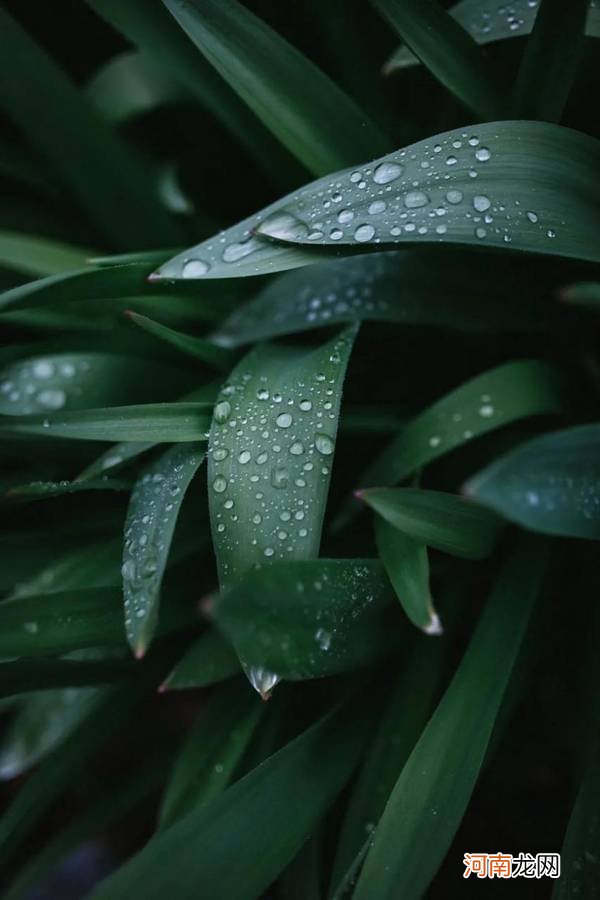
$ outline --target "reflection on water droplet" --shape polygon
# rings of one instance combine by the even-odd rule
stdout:
[[[228,401],[220,401],[215,405],[214,412],[214,420],[219,424],[224,424],[228,419],[230,415],[231,411],[231,407]]]
[[[323,433],[317,433],[315,437],[315,447],[320,454],[325,455],[332,455],[334,448],[334,442],[329,436]]]
[[[369,214],[374,215],[384,212],[386,208],[386,203],[381,200],[377,200],[370,204],[368,208]]]
[[[183,278],[199,278],[207,274],[210,267],[205,261],[197,259],[192,259],[187,261],[183,264],[181,274]]]
[[[491,204],[489,198],[483,195],[476,195],[473,199],[473,206],[476,210],[480,212],[484,212],[490,208]]]
[[[47,409],[57,410],[62,408],[66,401],[66,394],[62,389],[56,388],[48,388],[39,392],[36,397],[37,402],[43,407]]]
[[[538,216],[535,212],[529,211],[526,214],[529,221],[535,224],[536,223],[538,222]]]
[[[312,402],[309,400],[304,400],[300,401],[299,406],[300,410],[306,412],[306,411],[310,411],[312,408]]]
[[[290,448],[290,453],[293,455],[300,455],[304,452],[304,448],[301,442],[294,442]]]
[[[227,487],[227,480],[221,475],[217,475],[213,481],[213,490],[218,493],[221,493],[225,491]]]
[[[244,450],[239,454],[238,459],[239,463],[243,465],[249,462],[251,458],[251,454],[249,450]]]
[[[32,367],[32,374],[37,378],[43,380],[51,378],[54,374],[54,365],[50,361],[42,360],[37,360]]]
[[[396,163],[390,162],[384,162],[377,166],[373,174],[373,181],[376,183],[381,185],[390,183],[400,177],[403,171],[402,166]]]
[[[282,413],[276,417],[276,422],[277,426],[281,428],[287,428],[291,426],[293,421],[292,415],[288,413]]]
[[[423,207],[428,204],[429,200],[428,196],[424,192],[415,190],[409,192],[404,195],[404,205],[410,209]]]
[[[279,239],[286,240],[300,240],[308,234],[308,230],[307,226],[290,213],[282,212],[274,213],[258,226],[256,230],[260,233]]]
[[[451,189],[446,194],[446,198],[449,203],[454,204],[459,204],[463,199],[463,195],[461,191],[456,189]]]
[[[375,234],[375,230],[374,227],[368,224],[362,224],[356,228],[354,233],[354,237],[357,242],[366,242],[372,239]]]
[[[287,469],[279,467],[274,467],[271,472],[271,485],[277,489],[282,489],[286,488],[289,482],[289,473]]]
[[[347,224],[353,220],[354,216],[354,212],[350,209],[343,209],[337,214],[337,219],[340,224]]]
[[[488,161],[491,157],[491,153],[488,148],[484,147],[478,148],[475,153],[475,156],[478,161],[483,162]]]
[[[225,448],[216,448],[213,452],[213,457],[215,461],[221,461],[228,457],[229,451]]]

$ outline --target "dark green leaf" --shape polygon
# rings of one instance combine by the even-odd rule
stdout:
[[[47,239],[17,232],[0,231],[0,265],[33,276],[48,276],[58,274],[84,266],[87,258],[91,255],[92,251]]]
[[[36,690],[50,690],[56,688],[89,686],[120,681],[133,674],[135,665],[132,661],[118,660],[85,662],[57,659],[29,659],[0,663],[0,697],[8,697]]]
[[[374,832],[373,841],[354,895],[355,900],[395,900],[399,897],[410,900],[422,897],[445,854],[459,825],[476,782],[510,675],[521,644],[545,568],[548,547],[527,542],[513,554],[500,576],[456,674],[405,765]]]
[[[236,586],[219,598],[215,606],[216,621],[234,647],[257,689],[266,695],[279,678],[293,680],[321,677],[371,664],[398,641],[400,618],[393,604],[390,586],[378,561],[331,559],[273,563],[252,571]]]
[[[234,359],[234,354],[211,340],[182,333],[129,310],[127,315],[136,325],[185,354],[197,359],[211,367],[220,370],[226,370],[230,369]]]
[[[480,559],[490,554],[502,524],[497,516],[458,496],[444,492],[409,488],[373,488],[356,493],[358,497],[365,502],[389,523],[412,539],[448,553],[472,559]]]
[[[591,424],[543,435],[528,442],[496,460],[467,483],[465,491],[469,496],[518,524],[537,532],[600,540],[600,424]]]
[[[58,482],[36,481],[10,487],[6,492],[6,497],[17,499],[43,499],[92,490],[109,490],[124,491],[129,490],[131,486],[129,482],[104,477],[94,480],[90,479],[85,481],[69,481],[65,480]]]
[[[581,784],[570,817],[561,852],[561,875],[552,894],[552,900],[575,900],[580,897],[586,900],[597,900],[599,895],[600,873],[598,850],[600,842],[600,817],[597,800],[600,795],[600,753],[597,745]]]
[[[354,703],[319,721],[210,803],[194,811],[149,842],[143,850],[93,893],[93,900],[129,900],[133,892],[142,893],[146,900],[164,900],[165,896],[187,897],[191,889],[205,900],[256,900],[297,852],[351,774],[367,732],[363,708]]]
[[[125,616],[125,628],[130,646],[137,657],[143,656],[151,642],[157,626],[161,585],[180,508],[187,489],[205,456],[196,445],[183,444],[172,447],[149,465],[138,478],[130,499],[125,525],[122,573]]]
[[[502,118],[506,103],[492,77],[492,71],[485,56],[471,36],[449,14],[436,0],[370,0],[414,53],[439,81],[481,117],[485,119]]]
[[[127,51],[110,59],[103,67],[96,71],[86,87],[87,96],[93,104],[108,121],[120,125],[132,119],[150,113],[163,106],[177,102],[187,97],[187,92],[168,75],[167,71],[148,54],[135,51]]]
[[[205,687],[227,679],[241,671],[239,661],[231,646],[216,629],[210,629],[194,642],[178,662],[175,667],[161,687],[161,691],[166,691]]]
[[[590,0],[571,0],[567,11],[562,0],[540,0],[539,6],[531,34],[528,40],[517,76],[514,91],[514,112],[518,117],[551,121],[560,121],[574,80],[583,51],[586,21]]]
[[[233,0],[223,3],[218,0],[164,0],[166,6],[199,50],[280,142],[314,174],[320,175],[356,161],[362,157],[389,149],[389,143],[363,111],[314,64],[245,7]]]
[[[83,470],[77,477],[76,481],[84,481],[96,478],[108,472],[112,473],[126,464],[131,460],[135,459],[155,446],[153,442],[138,443],[134,442],[122,442],[115,445],[98,457]]]
[[[195,726],[189,733],[175,761],[165,790],[159,818],[159,827],[166,828],[189,813],[203,806],[223,791],[231,780],[258,723],[264,707],[245,682],[235,681],[213,694]]]

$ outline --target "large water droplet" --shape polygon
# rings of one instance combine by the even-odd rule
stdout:
[[[291,414],[286,412],[281,414],[277,416],[276,421],[277,426],[281,428],[288,428],[292,425],[293,419]]]
[[[39,379],[44,380],[51,378],[54,374],[54,365],[50,361],[42,360],[38,360],[32,367],[33,376]]]
[[[473,206],[476,210],[480,212],[484,212],[490,208],[491,204],[489,198],[483,195],[476,195],[473,199]]]
[[[358,226],[354,233],[354,237],[357,242],[367,242],[372,239],[375,234],[375,230],[374,227],[368,224],[363,224]]]
[[[37,402],[42,406],[47,409],[57,410],[62,408],[66,401],[66,394],[62,389],[56,388],[48,388],[39,392],[36,397]]]
[[[182,272],[181,273],[183,278],[198,278],[202,277],[208,273],[210,267],[209,264],[202,260],[196,259],[192,259],[185,262],[182,268]]]
[[[410,209],[424,207],[429,201],[428,195],[421,191],[416,190],[408,192],[404,196],[404,205]]]
[[[320,454],[325,455],[332,455],[334,448],[334,442],[329,436],[323,433],[317,433],[315,440],[315,447]]]
[[[277,239],[286,240],[298,240],[304,238],[308,233],[308,227],[293,215],[285,212],[276,212],[270,216],[255,229],[261,233]]]
[[[217,493],[221,493],[225,491],[227,487],[227,481],[223,475],[217,475],[213,481],[213,490]]]
[[[446,194],[446,198],[448,202],[455,205],[461,203],[463,199],[463,195],[461,191],[456,189],[451,189]]]
[[[491,153],[488,148],[484,147],[478,148],[475,153],[475,156],[478,161],[483,162],[488,161],[491,157]]]
[[[391,162],[384,162],[379,165],[376,168],[373,175],[373,181],[378,184],[387,184],[395,180],[402,175],[403,169],[401,165]]]
[[[224,424],[228,419],[230,415],[231,411],[231,407],[229,401],[220,401],[215,405],[214,412],[214,420],[219,424]]]

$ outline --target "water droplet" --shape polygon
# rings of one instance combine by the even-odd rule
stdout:
[[[271,237],[284,240],[298,240],[304,237],[308,234],[308,230],[307,226],[290,213],[280,212],[276,212],[270,216],[255,229],[260,233],[265,234]]]
[[[221,475],[217,475],[213,481],[213,490],[217,493],[221,493],[225,491],[227,487],[227,480]]]
[[[43,360],[38,360],[32,367],[33,376],[39,379],[44,380],[51,378],[54,374],[55,369],[53,363]]]
[[[304,452],[304,448],[301,442],[294,442],[290,448],[290,453],[293,455],[300,455]]]
[[[299,406],[300,410],[306,412],[306,411],[310,411],[312,408],[312,402],[309,400],[304,399],[300,401]]]
[[[269,392],[266,388],[262,388],[257,391],[256,395],[258,400],[260,401],[264,401],[269,399]]]
[[[264,550],[264,555],[265,557],[269,557],[273,556],[275,551],[272,547],[266,547]]]
[[[289,482],[289,474],[288,469],[277,467],[271,471],[271,485],[277,489],[282,489],[286,488]]]
[[[369,214],[374,215],[384,212],[386,208],[386,203],[381,200],[377,200],[370,204],[368,208]]]
[[[479,162],[483,162],[488,161],[491,157],[491,153],[488,148],[484,147],[480,147],[482,148],[477,149],[475,153],[475,157]]]
[[[429,200],[428,196],[422,191],[414,190],[416,191],[411,191],[405,194],[403,198],[405,206],[410,209],[419,208],[428,204]]]
[[[330,232],[329,236],[331,240],[340,240],[343,236],[343,231],[339,229],[335,228],[330,231]]]
[[[526,214],[529,221],[535,224],[536,223],[538,222],[538,215],[534,212],[529,210]]]
[[[446,159],[446,165],[451,166],[452,166],[456,165],[458,161],[455,155],[449,155]]]
[[[249,450],[244,450],[239,454],[238,459],[239,463],[243,465],[247,464],[251,458],[251,454]]]
[[[47,409],[57,410],[62,408],[66,401],[66,394],[62,389],[56,388],[48,388],[39,392],[36,397],[37,402],[42,406]]]
[[[291,414],[287,413],[282,413],[276,417],[276,422],[277,426],[281,428],[288,428],[292,425],[293,419]]]
[[[191,259],[184,263],[181,274],[183,278],[199,278],[207,274],[210,267],[205,261],[197,259]]]
[[[476,227],[475,233],[477,238],[482,239],[486,236],[486,229],[482,227],[478,227],[477,229]]]
[[[251,254],[261,245],[253,236],[245,241],[231,244],[226,247],[222,255],[223,262],[235,262]]]
[[[225,448],[216,448],[213,452],[213,457],[215,461],[221,461],[227,458],[229,451]]]
[[[340,224],[348,224],[353,220],[354,216],[354,212],[350,209],[343,209],[337,214],[337,219]]]
[[[463,195],[461,191],[456,189],[451,189],[446,194],[446,198],[449,203],[454,204],[459,204],[463,199]]]
[[[320,454],[325,455],[332,455],[334,448],[334,442],[329,436],[323,433],[317,433],[315,437],[315,447]]]
[[[436,435],[434,435],[430,437],[429,441],[429,445],[433,448],[437,447],[440,444],[441,440],[440,436]]]
[[[402,175],[403,169],[399,164],[391,162],[384,162],[379,165],[376,168],[373,175],[373,181],[379,185],[387,184],[395,180]]]
[[[259,513],[255,513],[252,519],[252,522],[257,525],[262,523],[262,517]]]
[[[368,224],[362,224],[355,229],[354,236],[355,240],[359,242],[366,242],[372,239],[375,234],[375,230],[373,226]]]
[[[315,638],[321,650],[326,652],[329,648],[331,644],[332,637],[330,633],[322,628],[318,628],[315,634]]]
[[[473,199],[473,206],[476,210],[480,212],[484,212],[490,208],[491,204],[489,198],[483,195],[475,195]]]
[[[479,415],[486,418],[493,416],[494,412],[494,407],[489,404],[483,404],[479,409]]]
[[[214,412],[214,420],[219,424],[224,424],[228,419],[230,415],[231,411],[231,407],[228,401],[220,401],[215,405]]]

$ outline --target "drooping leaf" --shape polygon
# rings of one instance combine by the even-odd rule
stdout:
[[[231,368],[234,357],[231,351],[219,346],[211,340],[186,334],[170,328],[145,316],[140,315],[132,311],[128,311],[127,315],[137,326],[185,354],[191,356],[211,367],[220,370],[227,370]]]
[[[0,104],[39,152],[48,159],[56,172],[111,243],[116,243],[128,248],[176,245],[181,239],[179,227],[162,208],[154,194],[145,163],[130,147],[123,143],[102,120],[60,68],[5,10],[0,15],[0,33],[2,40],[0,55]]]
[[[408,488],[372,488],[365,491],[359,491],[357,495],[389,523],[408,537],[448,553],[472,559],[480,559],[490,554],[502,524],[496,515],[459,496],[439,491]]]
[[[370,320],[409,325],[431,325],[468,331],[531,331],[551,325],[553,308],[544,296],[554,282],[553,275],[528,261],[525,266],[513,259],[509,268],[497,255],[446,253],[423,247],[418,250],[390,251],[328,261],[297,271],[291,271],[270,282],[256,297],[232,312],[210,337],[224,347],[235,347],[255,341],[355,320]],[[463,276],[468,267],[468,280]]]
[[[352,792],[341,830],[331,878],[332,892],[336,893],[358,854],[379,820],[388,798],[409,755],[426,725],[440,687],[446,652],[441,642],[420,641],[393,686],[390,699],[382,716]]]
[[[477,43],[436,0],[370,0],[414,53],[441,83],[481,117],[485,119],[501,119],[507,105],[499,87],[495,82],[490,65]]]
[[[378,553],[394,589],[395,594],[409,619],[419,628],[429,635],[438,635],[442,633],[442,625],[434,606],[430,591],[429,580],[429,563],[426,545],[408,536],[395,528],[379,516],[375,517],[375,530]]]
[[[515,82],[513,104],[515,115],[522,118],[555,121],[560,120],[578,69],[584,46],[585,29],[590,0],[571,0],[566,16],[564,4],[558,0],[540,0],[536,16]]]
[[[402,481],[419,468],[464,444],[495,429],[527,417],[562,412],[564,405],[564,391],[561,378],[557,370],[545,363],[534,360],[519,360],[501,365],[469,380],[441,398],[409,422],[360,477],[361,487],[393,484]]]
[[[319,175],[352,163],[364,156],[389,149],[389,142],[361,109],[313,63],[244,6],[232,0],[225,4],[215,0],[184,2],[180,0],[164,0],[166,6],[199,50],[280,142],[314,174]]]
[[[165,69],[148,54],[137,51],[127,51],[112,58],[93,75],[86,87],[86,93],[90,101],[107,120],[114,124],[120,125],[130,120],[154,111],[161,107],[187,98],[187,92],[175,81],[171,78]]]
[[[332,559],[272,563],[253,570],[237,585],[220,597],[215,605],[216,622],[235,648],[248,673],[262,673],[264,683],[275,676],[291,680],[320,677],[368,665],[390,650],[399,637],[400,617],[394,605],[390,586],[380,564],[374,560],[355,560]],[[253,685],[267,695],[270,687],[261,687],[261,679],[254,677]]]
[[[145,0],[129,0],[125,5],[119,0],[86,0],[90,7],[161,67],[227,129],[235,140],[243,146],[262,169],[268,171],[275,182],[284,185],[296,182],[302,170],[264,127],[243,102],[194,46],[161,3],[148,4]]]
[[[126,518],[122,568],[126,633],[130,645],[135,655],[140,658],[146,651],[157,628],[161,585],[179,512],[186,490],[205,456],[195,444],[174,445],[147,467],[138,479],[131,496]]]
[[[255,900],[295,855],[351,774],[367,732],[364,706],[354,703],[323,718],[207,805],[197,809],[151,840],[142,851],[102,884],[92,895],[93,900],[118,900],[131,897],[132,891],[141,892],[149,900],[157,900],[169,894],[185,898],[192,884],[205,900]]]
[[[178,662],[161,687],[161,691],[178,690],[203,687],[223,681],[240,672],[240,664],[235,652],[231,646],[216,629],[212,628],[206,632],[192,644],[183,656]]]
[[[194,727],[189,732],[173,765],[163,798],[159,818],[159,828],[167,828],[187,814],[205,805],[224,790],[230,782],[257,725],[264,707],[246,683],[238,681],[227,685],[212,695]]]
[[[600,223],[600,188],[596,188],[595,174],[600,163],[600,141],[579,133],[543,122],[501,121],[445,132],[373,161],[318,180],[221,233],[164,263],[152,277],[174,281],[182,278],[207,279],[262,274],[305,265],[322,259],[322,252],[350,253],[404,243],[457,245],[518,251],[599,261],[600,253],[594,237]]]
[[[449,10],[451,16],[480,44],[484,44],[509,38],[524,36],[530,33],[533,27],[539,6],[539,0],[511,0],[510,4],[500,5],[484,0],[461,0]],[[400,69],[416,64],[420,61],[408,48],[403,46],[396,51],[384,67],[384,74],[390,74]],[[600,7],[590,1],[586,25],[586,35],[600,38]]]
[[[125,643],[120,592],[112,588],[91,588],[23,597],[3,602],[0,606],[0,653],[3,657],[60,655],[87,647],[106,646],[124,647]],[[178,629],[193,620],[193,609],[182,602],[173,602],[166,604],[160,623],[161,634]]]
[[[467,495],[518,524],[538,532],[590,539],[600,539],[600,424],[590,424],[542,435],[521,445],[493,462],[485,469],[470,479],[465,488]]]
[[[185,442],[206,440],[210,419],[208,414],[210,403],[160,403],[99,409],[76,410],[42,416],[6,416],[0,420],[0,435],[34,435],[50,438],[69,438],[74,440],[153,442]]]
[[[561,852],[561,877],[555,884],[551,900],[573,900],[578,897],[597,900],[600,871],[599,866],[598,846],[600,841],[600,815],[598,811],[597,797],[600,793],[600,754],[596,745],[576,797],[567,828]]]
[[[50,276],[82,267],[93,251],[44,238],[18,232],[0,231],[0,266],[15,270],[31,276]]]
[[[0,415],[21,415],[52,412],[65,409],[83,409],[91,407],[117,405],[121,403],[163,400],[181,392],[188,379],[175,368],[153,360],[145,362],[117,354],[88,352],[90,353],[65,353],[31,357],[17,361],[0,371]]]
[[[354,896],[355,900],[391,900],[400,897],[410,900],[422,897],[445,854],[459,825],[475,785],[504,693],[523,638],[534,601],[539,590],[548,554],[546,545],[526,542],[515,551],[502,571],[465,654],[449,687],[409,757],[393,790],[377,827]]]
[[[211,524],[221,586],[229,586],[257,562],[305,559],[317,556],[331,472],[344,377],[356,330],[353,326],[317,349],[302,349],[265,345],[256,348],[234,369],[215,406],[209,442],[208,484]]]
[[[72,688],[35,692],[24,700],[23,704],[4,733],[0,745],[0,779],[5,780],[15,778],[27,771],[47,755],[58,743],[69,735],[89,713],[98,698],[98,688]]]

